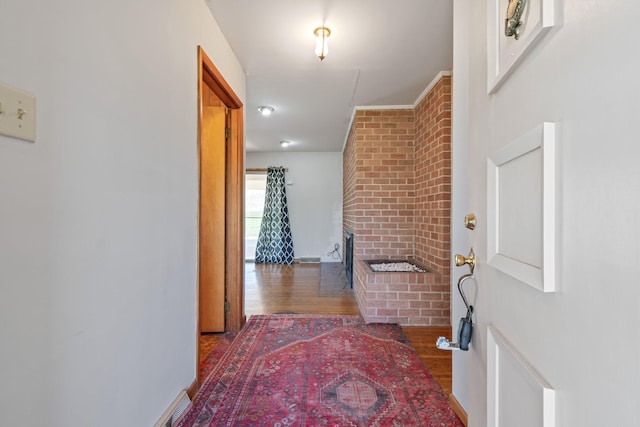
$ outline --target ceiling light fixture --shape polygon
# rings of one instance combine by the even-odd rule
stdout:
[[[282,140],[281,142],[280,140],[280,145],[284,148],[288,147],[291,143],[291,142],[286,140]]]
[[[314,34],[316,38],[315,54],[318,56],[321,61],[325,58],[328,53],[328,39],[331,33],[330,29],[326,27],[322,26],[314,29]]]
[[[271,115],[274,111],[274,109],[273,107],[265,106],[261,106],[257,108],[259,109],[258,110],[262,115],[267,116]]]

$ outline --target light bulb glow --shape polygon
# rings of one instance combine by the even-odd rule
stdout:
[[[274,108],[272,107],[265,106],[262,106],[258,107],[258,110],[262,115],[267,116],[271,115],[274,111]]]
[[[325,27],[319,27],[314,30],[314,34],[316,38],[315,54],[322,60],[325,58],[328,53],[328,39],[331,33],[329,29]]]

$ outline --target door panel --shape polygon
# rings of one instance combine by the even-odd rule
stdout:
[[[486,230],[487,248],[486,253],[489,269],[478,274],[480,286],[486,283],[495,284],[485,294],[489,295],[493,308],[485,314],[487,322],[487,426],[504,427],[515,425],[553,427],[555,418],[555,391],[537,369],[543,361],[537,361],[527,354],[528,342],[523,342],[513,331],[513,325],[528,329],[532,335],[543,334],[533,310],[530,316],[522,316],[523,307],[539,299],[535,292],[555,292],[555,219],[557,215],[555,199],[555,126],[551,123],[545,123],[487,153],[487,147],[478,147],[487,159],[487,185],[475,185],[476,191],[487,200],[487,224]],[[526,285],[536,289],[533,293]]]
[[[200,332],[223,332],[225,324],[224,320],[225,282],[225,148],[226,107],[222,106],[203,106],[202,119],[200,156],[201,160],[200,183],[200,247],[199,280]]]

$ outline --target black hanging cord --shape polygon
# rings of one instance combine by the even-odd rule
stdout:
[[[340,247],[340,244],[336,243],[335,242],[334,249],[326,254],[330,257],[333,259],[334,259],[342,261],[342,258],[339,251]]]

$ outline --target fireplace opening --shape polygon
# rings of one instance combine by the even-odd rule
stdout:
[[[344,233],[345,240],[344,253],[345,273],[349,283],[350,288],[353,288],[353,243],[354,237],[353,233],[345,230]]]

